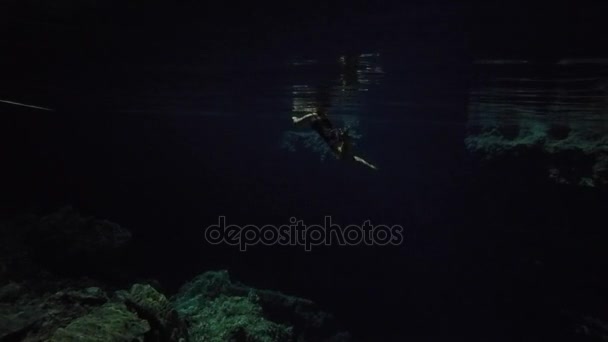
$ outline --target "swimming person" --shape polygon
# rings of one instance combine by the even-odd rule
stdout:
[[[353,154],[352,147],[352,139],[348,133],[348,129],[335,128],[323,111],[317,111],[320,113],[313,113],[307,114],[301,117],[292,117],[293,124],[297,124],[310,123],[311,128],[316,131],[327,144],[335,155],[341,160],[353,160],[366,166],[372,169],[377,170],[376,166],[368,162],[362,158]]]

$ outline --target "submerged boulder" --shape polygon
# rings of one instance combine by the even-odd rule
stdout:
[[[186,341],[188,337],[188,333],[186,325],[181,319],[178,313],[173,307],[171,302],[162,294],[149,285],[136,284],[131,287],[130,291],[121,291],[117,292],[117,296],[125,303],[127,307],[138,314],[138,316],[146,320],[151,325],[151,331],[147,336],[146,341]]]
[[[66,206],[48,215],[41,217],[33,214],[21,216],[0,222],[0,282],[4,279],[21,279],[46,278],[49,272],[66,275],[79,276],[95,274],[104,274],[114,278],[120,273],[115,270],[119,268],[121,254],[131,237],[130,231],[113,222],[92,217],[84,216],[70,206]]]
[[[175,308],[191,323],[190,334],[193,341],[320,341],[350,341],[350,335],[339,330],[333,316],[320,310],[311,300],[290,296],[274,291],[256,289],[231,281],[227,271],[205,272],[183,286],[174,299]]]
[[[52,342],[79,341],[85,342],[90,341],[124,342],[145,341],[145,334],[150,331],[150,326],[148,322],[140,318],[133,312],[129,311],[125,304],[121,303],[108,303],[94,310],[90,313],[74,320],[67,327],[58,329],[50,340]]]
[[[106,293],[99,288],[94,287],[84,288],[77,288],[69,287],[57,292],[41,292],[24,284],[11,283],[2,288],[3,292],[10,294],[0,299],[0,340],[15,341],[48,341],[58,328],[66,326],[76,319],[88,314],[97,307],[105,304],[108,300]]]
[[[71,207],[67,206],[41,219],[35,229],[29,236],[30,243],[38,248],[48,252],[68,257],[78,257],[105,254],[123,246],[131,239],[131,234],[128,230],[113,222],[92,217],[83,216]]]
[[[13,341],[140,341],[153,342],[184,342],[188,340],[186,326],[165,296],[148,285],[136,284],[128,291],[118,291],[110,294],[98,287],[67,287],[56,292],[37,292],[20,285],[11,284],[0,289],[9,295],[2,297],[5,301],[0,301],[0,340]]]
[[[208,302],[190,315],[189,319],[192,323],[190,330],[190,336],[193,341],[207,341],[212,342],[235,341],[267,342],[286,341],[292,341],[292,328],[269,320],[264,317],[262,309],[254,297],[244,297],[219,295],[220,296]]]

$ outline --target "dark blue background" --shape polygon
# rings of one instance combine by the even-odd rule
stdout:
[[[347,3],[247,6],[152,3],[144,7],[127,2],[77,4],[67,2],[54,11],[36,5],[10,0],[1,15],[2,75],[0,98],[54,108],[50,113],[1,104],[2,210],[7,215],[29,211],[46,212],[68,202],[85,213],[113,220],[135,232],[133,245],[121,268],[133,276],[156,278],[171,290],[204,270],[226,268],[239,280],[256,287],[271,288],[312,299],[337,316],[360,340],[399,340],[416,337],[427,340],[450,337],[456,340],[546,340],[561,337],[572,330],[561,321],[564,310],[605,316],[606,289],[603,219],[607,201],[601,190],[560,187],[539,175],[535,160],[522,158],[519,164],[479,167],[465,149],[468,91],[475,78],[474,59],[526,59],[549,63],[565,57],[605,57],[605,26],[600,5],[592,7],[557,1],[551,8],[519,3],[482,2],[456,6],[442,1],[351,5]],[[287,66],[293,56],[330,61],[345,53],[380,52],[386,77],[366,94],[358,112],[364,137],[360,146],[362,154],[381,168],[378,172],[320,159],[311,152],[290,153],[279,148],[283,131],[290,129],[291,95],[288,88],[295,82],[333,81],[336,70],[320,68],[315,75],[299,75]],[[327,247],[307,253],[297,248],[265,247],[242,253],[231,247],[211,247],[203,241],[203,230],[221,214],[236,224],[285,224],[292,215],[311,223],[321,223],[326,214],[342,225],[371,221],[380,224],[400,224],[406,228],[403,247]]]

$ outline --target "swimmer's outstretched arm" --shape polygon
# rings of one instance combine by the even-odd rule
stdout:
[[[377,168],[376,166],[357,156],[353,156],[353,160],[355,160],[357,162],[361,163],[366,166],[372,169],[377,170]]]
[[[294,116],[293,115],[292,120],[294,124],[299,124],[316,116],[318,115],[314,113],[310,113],[298,118],[299,117]]]

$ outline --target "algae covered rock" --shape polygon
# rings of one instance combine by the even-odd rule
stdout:
[[[226,271],[207,272],[197,277],[191,282],[183,286],[175,301],[175,308],[192,324],[189,328],[191,341],[210,341],[214,342],[231,341],[274,342],[291,340],[291,328],[268,320],[264,317],[262,308],[258,303],[258,298],[253,294],[232,284]]]
[[[39,292],[20,284],[9,284],[1,289],[11,295],[3,296],[4,300],[0,300],[0,341],[126,341],[171,342],[187,341],[187,330],[184,323],[165,296],[148,285],[134,284],[129,291],[106,292],[100,287],[86,286],[86,282],[59,282],[55,284],[48,284],[48,289]],[[47,291],[57,287],[61,288],[57,292]]]
[[[259,290],[231,281],[227,271],[215,271],[202,274],[183,286],[174,299],[174,307],[191,323],[190,334],[192,341],[338,341],[350,341],[349,333],[341,332],[332,316],[319,309],[313,301],[268,290]]]
[[[190,336],[193,341],[208,341],[212,342],[235,341],[268,342],[285,341],[291,341],[292,332],[290,327],[267,320],[263,315],[262,308],[257,304],[253,298],[220,295],[220,296],[201,307],[199,311],[189,317],[192,322],[190,330]]]
[[[206,272],[196,277],[191,281],[182,286],[177,295],[174,299],[175,305],[179,312],[185,314],[190,314],[195,313],[205,304],[221,295],[247,295],[247,291],[240,291],[239,287],[232,284],[228,272],[224,270],[220,271],[216,271]]]
[[[58,329],[53,336],[50,341],[55,342],[78,341],[86,342],[88,341],[92,342],[96,341],[119,342],[144,341],[144,335],[150,330],[150,326],[148,322],[140,318],[132,312],[122,303],[108,303],[94,310],[90,313],[74,320],[67,327]]]
[[[108,298],[104,291],[95,287],[88,287],[79,289],[74,287],[67,287],[57,292],[48,291],[53,286],[41,293],[23,284],[15,284],[11,283],[3,288],[11,293],[0,300],[0,340],[27,341],[46,341],[53,335],[58,328],[67,326],[71,321],[88,314],[93,310],[106,302]],[[13,290],[5,289],[12,286]]]
[[[24,340],[30,330],[34,329],[37,326],[45,319],[45,312],[35,305],[24,305],[17,307],[13,305],[0,304],[0,341],[20,340]]]
[[[146,320],[151,325],[151,330],[145,341],[183,341],[187,340],[188,334],[186,326],[179,316],[177,312],[167,298],[162,294],[149,285],[136,284],[131,287],[130,291],[121,291],[117,292],[117,296],[125,303],[127,307],[138,314],[138,316]]]

